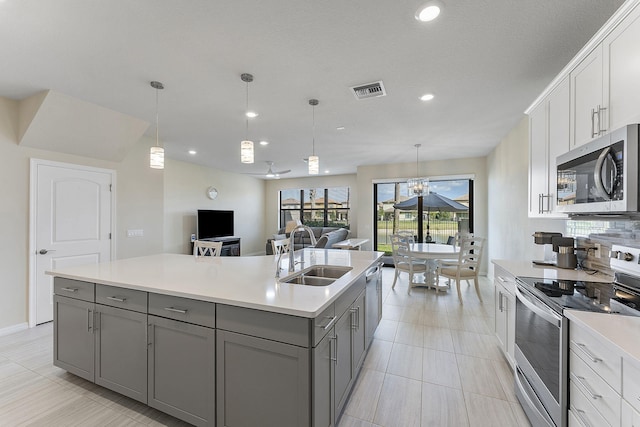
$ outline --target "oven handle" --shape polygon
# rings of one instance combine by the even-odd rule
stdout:
[[[555,314],[555,312],[548,311],[541,308],[536,305],[525,296],[520,290],[517,285],[515,289],[516,293],[516,296],[525,306],[548,322],[555,325],[560,329],[562,318]]]

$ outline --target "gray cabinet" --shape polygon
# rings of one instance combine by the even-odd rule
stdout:
[[[313,362],[312,379],[313,386],[312,421],[312,427],[333,427],[335,418],[335,395],[334,391],[335,385],[335,335],[334,327],[320,342],[313,350],[312,364]]]
[[[338,320],[335,327],[335,343],[336,347],[335,352],[335,388],[336,416],[339,416],[347,399],[351,383],[353,378],[351,340],[352,342],[352,313],[349,308]]]
[[[94,303],[62,296],[54,295],[54,365],[89,381],[94,381],[94,361],[95,357],[93,328],[94,310]]]
[[[197,426],[215,426],[215,329],[156,316],[149,315],[148,388],[148,405]],[[186,309],[176,309],[188,312]]]
[[[310,349],[284,343],[222,330],[218,330],[216,339],[217,353],[216,361],[217,375],[216,387],[217,419],[217,426],[261,426],[296,427],[309,425],[310,419]]]
[[[352,315],[352,363],[353,377],[355,377],[363,362],[366,354],[367,345],[365,331],[365,292],[363,291],[355,301],[351,309]]]
[[[147,314],[96,304],[95,383],[136,400],[147,403]]]

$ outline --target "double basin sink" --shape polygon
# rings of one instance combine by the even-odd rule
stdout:
[[[297,273],[279,280],[282,283],[286,283],[313,286],[326,286],[331,284],[348,272],[352,270],[352,267],[345,266],[323,265],[315,265],[306,268]]]

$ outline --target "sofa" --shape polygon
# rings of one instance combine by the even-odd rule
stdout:
[[[332,245],[348,238],[350,232],[348,229],[335,227],[310,227],[317,241],[316,248],[332,248]],[[296,234],[294,244],[294,250],[312,246],[309,234],[305,231],[298,231]],[[265,248],[267,255],[272,255],[273,251],[271,241],[274,240],[287,239],[290,237],[289,233],[285,233],[285,228],[283,227],[275,234],[267,240]]]

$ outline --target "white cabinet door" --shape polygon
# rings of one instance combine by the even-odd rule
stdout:
[[[548,174],[547,169],[547,157],[546,110],[546,104],[544,101],[530,113],[530,148],[529,179],[529,217],[541,216],[543,211],[543,196],[548,193],[547,178]]]
[[[636,7],[607,37],[603,42],[604,78],[604,99],[608,101],[609,109],[608,113],[609,129],[613,130],[631,123],[640,123],[640,105],[638,101],[640,97],[640,7]]]
[[[565,79],[547,98],[547,118],[548,140],[548,191],[549,197],[548,201],[551,212],[554,212],[557,201],[557,183],[556,158],[570,150],[570,99],[569,80]]]
[[[570,131],[571,149],[579,146],[593,139],[596,135],[598,124],[598,120],[594,119],[594,112],[599,108],[606,108],[607,106],[603,104],[603,70],[602,45],[598,45],[570,74],[571,88],[571,113],[570,117],[571,123]]]

